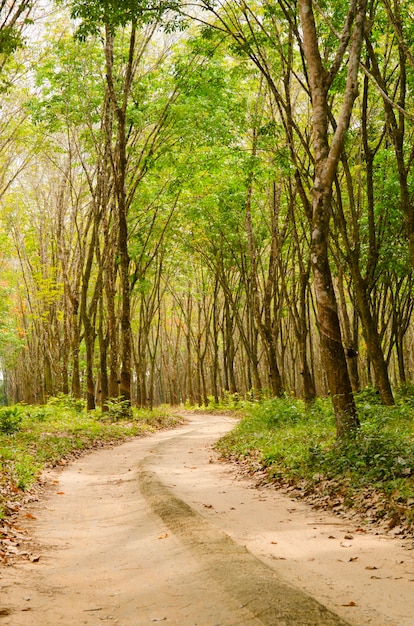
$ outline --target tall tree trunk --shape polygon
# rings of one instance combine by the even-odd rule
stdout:
[[[72,362],[72,367],[71,390],[74,397],[78,399],[81,398],[80,364],[80,343],[79,320],[79,300],[76,298],[73,304],[72,317],[72,336],[71,340]]]
[[[356,302],[360,316],[362,325],[362,331],[367,347],[368,354],[374,370],[376,382],[382,403],[387,406],[394,406],[394,400],[389,379],[387,364],[385,360],[380,337],[378,332],[377,323],[371,312],[364,282],[361,277],[359,267],[356,267],[353,273]]]
[[[109,386],[107,360],[109,340],[108,339],[108,334],[105,330],[105,328],[103,294],[102,293],[99,303],[99,320],[98,333],[100,353],[100,404],[102,412],[106,412],[108,409],[107,401],[109,396]]]
[[[303,50],[307,65],[313,117],[312,122],[315,173],[313,191],[311,231],[311,262],[313,273],[323,363],[335,412],[338,437],[343,436],[359,425],[342,339],[336,301],[328,255],[329,225],[332,207],[332,185],[337,169],[358,87],[358,72],[364,28],[366,5],[366,0],[352,0],[350,5],[334,60],[329,71],[325,69],[322,62],[313,10],[313,0],[299,0],[298,4],[303,35]],[[347,77],[343,100],[342,108],[331,144],[329,144],[328,127],[329,108],[328,103],[329,89],[348,51]]]
[[[106,75],[109,94],[115,113],[117,121],[117,137],[114,167],[114,183],[116,198],[118,233],[118,248],[121,298],[121,315],[120,319],[121,333],[120,347],[121,357],[120,388],[120,396],[126,403],[128,408],[131,403],[131,377],[132,357],[131,334],[131,293],[130,270],[130,258],[128,248],[127,199],[126,194],[127,158],[127,140],[126,113],[133,75],[136,29],[136,24],[132,22],[130,35],[128,61],[126,66],[122,89],[119,103],[114,82],[113,69],[113,35],[109,26],[106,25],[105,42]]]
[[[337,285],[339,293],[340,309],[341,310],[344,333],[344,337],[347,348],[348,371],[349,371],[352,388],[354,393],[360,391],[360,385],[358,367],[358,350],[357,337],[353,332],[354,328],[352,327],[347,308],[347,304],[343,282],[343,275],[342,268],[338,266],[338,278]]]
[[[94,368],[94,348],[96,332],[87,314],[84,318],[84,334],[86,354],[86,389],[87,411],[94,410],[96,405],[95,402]]]

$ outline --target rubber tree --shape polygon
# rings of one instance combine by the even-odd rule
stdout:
[[[115,222],[117,226],[117,260],[118,264],[121,302],[120,323],[121,329],[120,346],[120,378],[119,395],[129,406],[131,399],[131,379],[132,361],[131,316],[131,260],[128,247],[128,212],[144,172],[155,148],[155,139],[159,133],[160,123],[146,144],[147,151],[143,149],[141,163],[131,175],[130,160],[130,144],[133,139],[134,122],[127,116],[131,105],[138,106],[132,97],[133,85],[140,62],[158,26],[162,25],[163,15],[177,3],[171,2],[124,1],[122,4],[113,0],[103,3],[97,0],[73,0],[70,4],[72,17],[79,20],[78,36],[82,38],[91,35],[98,35],[103,43],[105,58],[105,75],[109,99],[114,115],[114,134],[111,157],[114,198]],[[117,34],[121,32],[126,42],[124,59],[120,67],[116,54]]]
[[[323,63],[314,11],[314,3],[310,0],[299,0],[298,4],[303,38],[303,52],[307,71],[312,110],[312,125],[314,160],[314,179],[312,193],[311,257],[323,362],[335,412],[338,436],[342,436],[359,425],[342,339],[336,300],[329,259],[329,224],[332,211],[332,188],[350,122],[353,105],[358,93],[358,74],[364,31],[366,0],[352,1],[347,12],[335,55],[328,70]],[[343,65],[345,54],[347,58],[346,83],[343,94],[341,111],[336,122],[333,138],[329,136],[330,91],[334,80]]]

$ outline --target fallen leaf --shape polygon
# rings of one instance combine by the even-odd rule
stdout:
[[[271,541],[271,544],[276,545],[277,545],[278,542],[276,541]]]
[[[36,516],[35,516],[30,513],[26,513],[25,516],[28,519],[36,520],[37,519]]]
[[[353,607],[357,606],[355,602],[354,601],[350,601],[350,602],[346,604],[342,604],[341,606],[346,607]]]
[[[169,536],[168,533],[166,533],[161,535],[157,538],[160,539],[164,539],[168,537]]]
[[[64,495],[65,492],[61,491],[57,492],[57,495]]]

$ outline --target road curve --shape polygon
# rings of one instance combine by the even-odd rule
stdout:
[[[96,451],[73,463],[60,474],[52,477],[49,493],[22,522],[30,532],[41,559],[35,563],[25,562],[0,571],[0,626],[76,626],[107,623],[125,626],[144,626],[159,622],[177,626],[344,626],[349,623],[299,589],[283,581],[283,569],[279,560],[275,567],[252,554],[237,537],[237,525],[232,537],[224,530],[220,508],[225,506],[243,524],[243,509],[239,494],[233,497],[230,477],[224,485],[221,464],[211,463],[211,443],[235,424],[231,418],[196,414],[181,428],[134,440],[108,450]]]

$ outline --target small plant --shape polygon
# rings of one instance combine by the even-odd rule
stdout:
[[[38,474],[40,470],[40,466],[31,455],[23,455],[18,462],[16,462],[14,469],[14,473],[15,483],[18,488],[24,490],[29,488],[35,481]]]
[[[414,407],[414,385],[412,384],[406,383],[400,386],[396,393],[396,398],[399,403],[407,405],[410,407]]]
[[[106,401],[107,411],[103,414],[101,419],[104,419],[104,416],[111,421],[115,422],[124,419],[132,419],[132,412],[130,402],[129,400],[124,400],[120,398],[111,398]]]
[[[74,411],[81,413],[86,407],[85,399],[75,398],[73,395],[59,394],[55,397],[48,398],[47,405],[50,406],[56,406]]]
[[[32,407],[28,407],[24,410],[27,416],[35,421],[40,422],[44,422],[50,415],[50,410],[45,406],[34,406]]]
[[[20,410],[17,406],[12,407],[5,407],[0,409],[0,431],[1,433],[9,435],[17,432],[20,428],[22,417]]]
[[[362,389],[355,394],[355,398],[357,405],[381,405],[381,401],[379,391],[372,387],[367,387]]]

